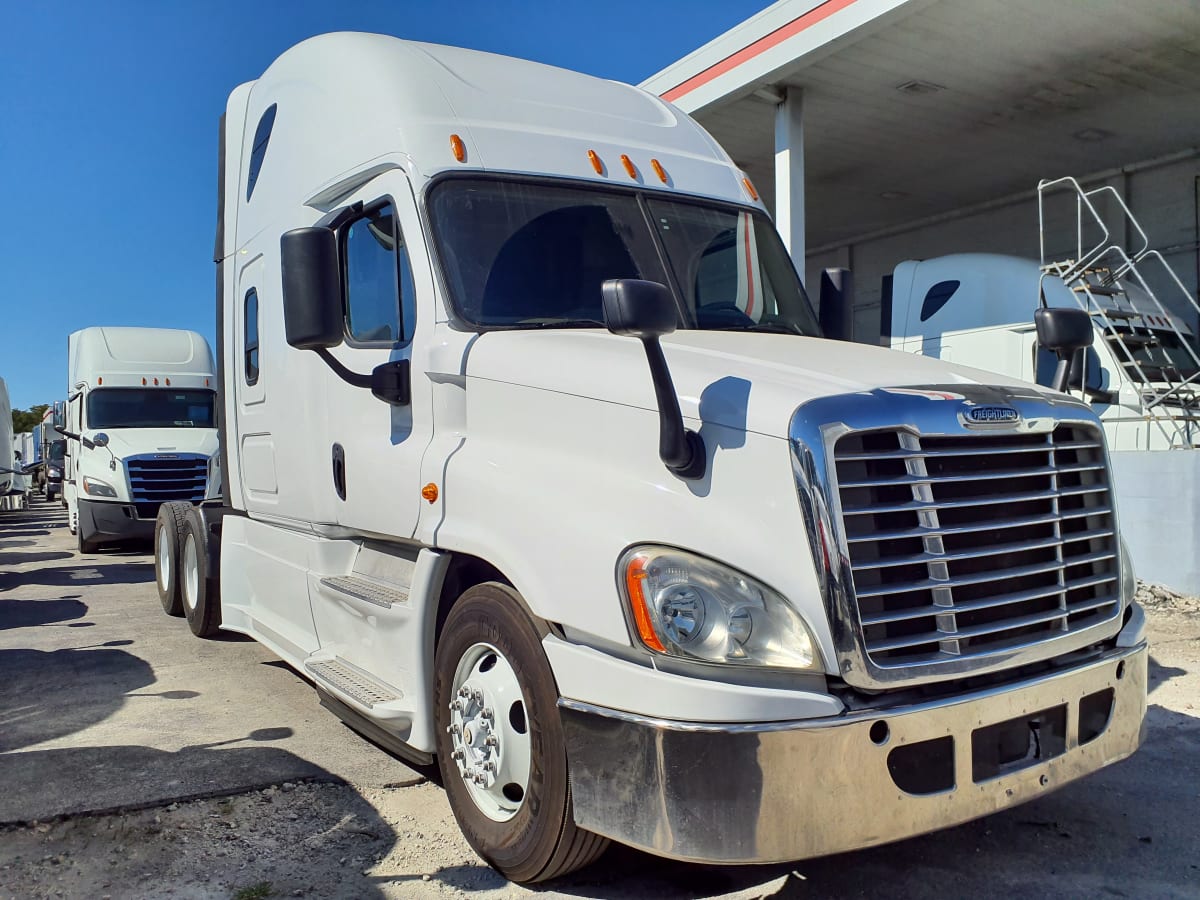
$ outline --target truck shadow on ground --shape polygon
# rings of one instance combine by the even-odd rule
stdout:
[[[54,561],[72,558],[72,554],[64,551],[51,551],[27,552],[8,550],[0,546],[0,566],[11,566]]]
[[[74,595],[55,599],[30,600],[12,599],[0,599],[0,631],[58,623],[79,619],[87,613],[89,607]]]
[[[37,585],[80,588],[88,585],[141,584],[153,582],[155,577],[153,564],[149,562],[135,563],[107,563],[102,567],[86,564],[43,568],[27,572],[0,572],[0,592],[24,586]]]
[[[156,681],[151,667],[147,662],[123,650],[102,647],[93,649],[44,651],[31,649],[0,649],[0,683],[5,687],[0,693],[0,754],[69,735],[106,719],[124,704],[126,694],[146,687]],[[7,780],[11,790],[0,792],[0,808],[5,803],[2,794],[27,783],[9,780],[12,761],[6,758],[0,783]]]

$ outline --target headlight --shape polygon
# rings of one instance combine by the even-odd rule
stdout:
[[[62,473],[61,469],[55,468],[48,468],[48,477],[55,478],[61,478],[63,473]]]
[[[101,497],[116,498],[117,495],[113,487],[102,481],[83,475],[82,482],[84,490],[88,495]]]
[[[663,547],[636,547],[624,554],[618,568],[625,600],[638,636],[647,649],[667,655],[711,663],[810,669],[820,665],[815,641],[801,617],[780,595],[750,577],[714,561],[684,551]]]
[[[1129,551],[1123,538],[1120,538],[1121,594],[1122,608],[1128,608],[1133,601],[1137,588],[1136,576]]]

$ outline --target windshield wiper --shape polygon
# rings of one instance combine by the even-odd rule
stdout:
[[[512,323],[515,327],[524,328],[564,328],[581,327],[590,328],[594,327],[607,328],[606,323],[588,318],[547,318],[531,319]]]

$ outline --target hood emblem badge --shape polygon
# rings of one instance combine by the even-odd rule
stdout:
[[[1017,425],[1023,420],[1019,411],[1013,407],[1005,405],[973,405],[960,412],[960,419],[965,427],[1010,426]]]

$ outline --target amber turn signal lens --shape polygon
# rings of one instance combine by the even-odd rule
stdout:
[[[758,201],[759,197],[758,193],[751,182],[748,177],[743,177],[742,182],[748,194],[753,201]]]
[[[642,587],[647,574],[644,570],[648,560],[642,556],[636,556],[629,562],[626,573],[626,586],[635,623],[641,640],[648,647],[659,652],[665,652],[665,647],[657,635],[652,624],[652,616]]]
[[[453,154],[456,160],[461,163],[465,161],[466,157],[466,150],[465,145],[459,135],[455,134],[450,134],[450,146]]]
[[[658,160],[652,158],[650,162],[653,170],[662,183],[667,184],[668,180],[665,170]]]
[[[587,154],[590,161],[595,172],[602,175],[604,174],[604,166],[597,153],[593,150],[588,150]]]
[[[439,490],[436,484],[432,483],[428,483],[421,489],[421,495],[427,502],[432,503],[436,502],[439,496]]]

